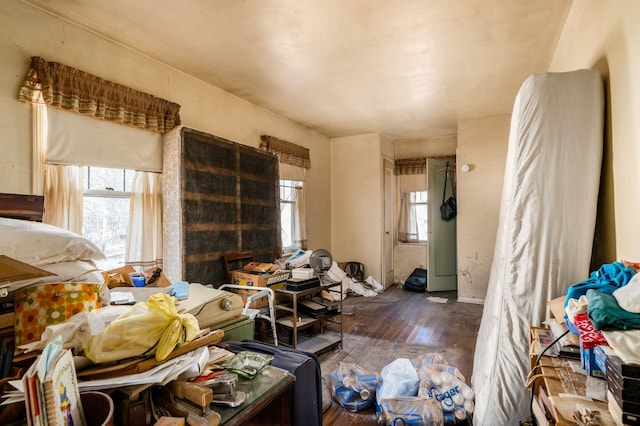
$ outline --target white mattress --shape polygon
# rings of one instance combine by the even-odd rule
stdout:
[[[499,426],[516,424],[530,416],[529,393],[524,384],[529,368],[528,344],[530,325],[539,325],[547,316],[546,301],[563,294],[568,286],[588,277],[596,214],[603,141],[604,94],[601,75],[595,70],[579,70],[565,73],[546,73],[530,76],[523,84],[516,98],[512,117],[498,231],[485,304],[475,351],[472,384],[476,397],[475,425]]]

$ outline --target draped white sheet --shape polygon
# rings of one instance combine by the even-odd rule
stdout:
[[[568,286],[588,276],[596,214],[603,141],[604,99],[602,78],[595,70],[579,70],[565,73],[544,73],[531,76],[524,82],[516,98],[512,117],[498,231],[485,304],[476,346],[472,383],[476,396],[474,424],[490,426],[517,425],[519,420],[528,419],[530,414],[529,393],[524,385],[530,362],[528,354],[529,326],[540,325],[547,315],[546,301],[563,294]]]

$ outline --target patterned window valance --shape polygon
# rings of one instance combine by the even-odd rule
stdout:
[[[395,175],[412,174],[426,174],[426,157],[424,158],[403,159],[395,160]]]
[[[281,162],[305,168],[311,168],[309,149],[268,135],[262,135],[261,140],[260,149],[276,154]]]
[[[54,62],[48,62],[39,57],[32,57],[32,61],[26,77],[20,88],[18,99],[23,102],[42,103],[55,107],[138,128],[142,128],[162,133],[167,132],[180,124],[179,105],[104,79],[68,66]]]

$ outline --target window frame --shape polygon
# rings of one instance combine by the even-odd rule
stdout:
[[[296,207],[295,207],[298,200],[285,200],[282,196],[283,193],[282,188],[284,187],[289,188],[295,193],[296,188],[300,186],[304,186],[304,182],[290,179],[280,179],[279,182],[280,206],[280,224],[281,230],[280,235],[282,247],[281,248],[283,253],[288,253],[293,252],[298,249],[302,248],[302,244],[296,244],[294,239],[296,218],[295,215],[297,211]],[[288,227],[287,228],[292,239],[292,245],[288,246],[284,246],[283,235],[285,228],[282,219],[282,206],[285,204],[291,205],[291,219]],[[297,222],[300,223],[299,217]]]
[[[82,165],[83,173],[86,173],[83,183],[83,201],[87,198],[117,199],[128,200],[129,208],[127,211],[127,221],[125,234],[128,239],[128,234],[130,230],[130,207],[132,191],[131,190],[131,186],[133,179],[133,174],[135,170],[123,168],[104,167],[98,166]],[[108,187],[104,189],[91,189],[91,168],[112,169],[122,171],[122,186],[123,190],[115,189]],[[84,224],[87,211],[83,206],[83,235],[87,235]],[[126,262],[126,255],[116,263],[123,266]],[[129,176],[129,182],[127,185],[127,171],[131,172],[131,176]],[[125,254],[126,252],[126,237],[125,239]],[[97,241],[94,243],[98,244],[102,241]],[[110,253],[104,253],[108,256]],[[128,185],[129,191],[126,190]]]
[[[425,189],[423,190],[405,192],[410,195],[407,197],[409,202],[410,208],[413,209],[416,215],[418,211],[417,206],[424,206],[425,213],[424,222],[425,234],[423,239],[419,239],[419,232],[417,232],[418,237],[418,239],[412,240],[401,240],[399,234],[399,229],[397,233],[397,244],[406,245],[427,245],[429,242],[429,212],[428,191]],[[414,201],[416,197],[414,194],[418,194],[420,193],[424,193],[424,201]],[[418,226],[417,231],[421,228]],[[402,197],[402,192],[399,197]]]

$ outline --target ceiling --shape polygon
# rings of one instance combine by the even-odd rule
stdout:
[[[376,132],[397,139],[421,139],[456,134],[458,121],[510,113],[516,93],[526,76],[547,70],[571,5],[570,0],[138,0],[27,0],[32,4],[183,71],[226,91],[330,137]]]

